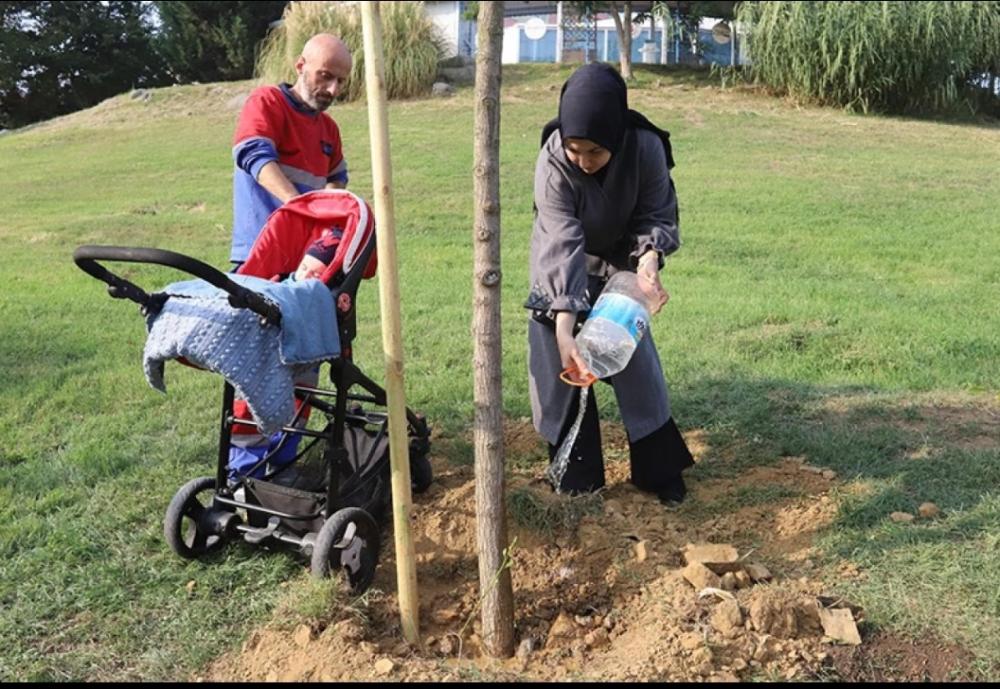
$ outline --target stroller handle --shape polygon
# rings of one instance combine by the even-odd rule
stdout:
[[[74,250],[73,261],[86,273],[108,284],[108,292],[114,298],[127,298],[148,309],[155,304],[156,299],[137,286],[104,268],[98,261],[108,261],[156,264],[178,269],[202,279],[229,294],[229,303],[235,308],[247,308],[260,315],[266,323],[279,326],[281,321],[281,312],[277,306],[259,294],[240,285],[228,278],[226,274],[206,263],[179,253],[155,248],[84,245]]]

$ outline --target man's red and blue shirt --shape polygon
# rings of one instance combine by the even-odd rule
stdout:
[[[234,221],[231,260],[242,261],[246,259],[255,240],[270,214],[282,203],[257,182],[261,168],[269,162],[277,162],[285,175],[300,193],[323,188],[327,183],[336,182],[346,185],[349,180],[338,126],[329,115],[309,108],[296,98],[288,84],[258,87],[249,96],[241,112],[234,136],[232,153],[235,162],[233,200]]]

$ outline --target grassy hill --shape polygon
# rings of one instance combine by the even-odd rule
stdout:
[[[976,671],[995,680],[1000,666],[1000,493],[1000,308],[1000,233],[995,206],[1000,195],[1000,127],[993,123],[863,117],[826,109],[801,108],[748,92],[718,89],[691,73],[640,68],[630,103],[672,133],[684,246],[667,264],[663,279],[673,299],[653,324],[681,429],[703,432],[712,450],[692,479],[737,475],[783,456],[808,456],[811,463],[837,471],[846,485],[836,521],[817,544],[817,567],[849,559],[868,571],[868,579],[839,583],[840,589],[864,604],[875,627],[936,636],[971,650]],[[112,299],[69,258],[77,244],[96,243],[168,248],[224,267],[230,245],[232,127],[249,83],[160,88],[147,101],[122,95],[94,108],[0,136],[0,320],[0,572],[0,680],[183,679],[267,617],[282,594],[281,582],[301,576],[301,563],[246,549],[229,550],[209,565],[176,560],[161,540],[162,511],[180,484],[212,469],[221,384],[214,376],[168,365],[166,398],[149,389],[141,373],[144,324],[133,306]],[[471,462],[471,313],[472,93],[462,89],[455,98],[394,103],[390,111],[408,403],[428,415],[437,449],[457,464]],[[504,411],[513,420],[528,416],[525,329],[532,176],[540,128],[553,115],[566,67],[522,66],[504,69],[502,160]],[[367,109],[354,103],[332,110],[342,129],[353,191],[371,196]],[[356,357],[371,376],[382,377],[377,292],[373,282],[363,288]],[[890,511],[914,511],[923,501],[935,501],[944,517],[915,525],[892,523]],[[179,278],[165,269],[129,266],[122,273],[152,288]],[[510,454],[511,466],[540,468],[538,456]],[[610,394],[601,395],[605,418],[615,418]],[[691,506],[718,511],[739,505]]]

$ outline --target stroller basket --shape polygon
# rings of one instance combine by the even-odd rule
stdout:
[[[269,450],[247,471],[234,474],[229,462],[235,434],[261,433],[259,421],[242,413],[232,382],[224,382],[215,475],[192,479],[175,494],[164,517],[164,537],[178,556],[196,559],[240,538],[251,545],[290,544],[310,560],[315,578],[342,571],[354,593],[363,592],[373,580],[380,546],[380,525],[390,501],[387,393],[353,363],[351,344],[356,332],[355,295],[361,280],[375,274],[374,222],[366,202],[344,190],[323,190],[304,194],[288,202],[271,215],[240,273],[271,279],[292,273],[312,240],[331,227],[343,232],[342,245],[321,280],[336,296],[334,313],[341,354],[328,360],[331,389],[300,383],[293,385],[297,409],[294,419],[282,426]],[[173,296],[165,293],[150,293],[106,269],[100,261],[158,264],[186,272],[225,292],[232,309],[248,309],[259,317],[260,328],[284,327],[282,309],[273,301],[204,262],[178,253],[155,248],[80,246],[73,255],[79,268],[107,284],[110,296],[139,303],[143,315],[154,320]],[[428,489],[433,477],[428,457],[430,430],[424,417],[406,408],[411,487],[416,493]],[[306,423],[313,410],[326,420],[319,427]],[[178,355],[177,360],[200,369],[205,367]],[[307,438],[304,449],[298,450],[299,441]],[[291,459],[278,460],[291,451]]]

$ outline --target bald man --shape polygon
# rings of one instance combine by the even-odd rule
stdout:
[[[340,39],[329,34],[319,34],[308,40],[295,64],[297,78],[294,85],[263,86],[254,90],[241,111],[234,137],[232,153],[235,162],[233,199],[234,215],[231,260],[238,264],[245,261],[256,238],[269,215],[277,208],[298,194],[321,188],[345,188],[348,181],[339,128],[326,111],[343,88],[351,72],[352,58],[349,50]]]

